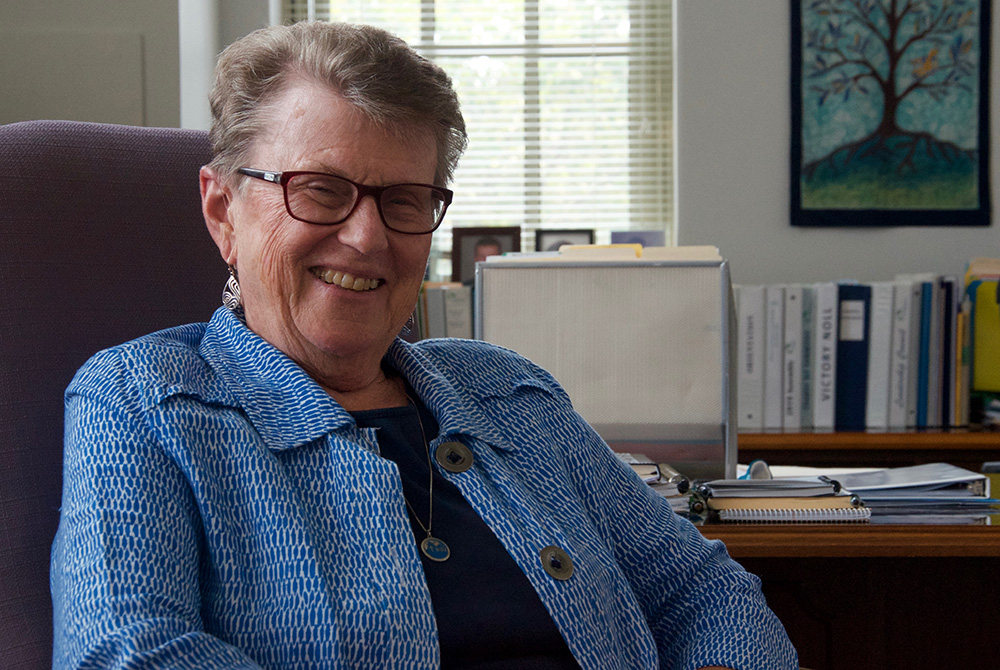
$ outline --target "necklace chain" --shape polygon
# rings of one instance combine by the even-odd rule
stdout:
[[[406,397],[416,411],[416,415],[421,434],[422,442],[425,447],[429,476],[429,499],[428,522],[426,526],[423,523],[404,494],[404,502],[416,521],[420,527],[426,534],[428,538],[432,537],[433,517],[433,471],[429,449],[429,445],[420,415],[419,408],[407,392]]]
[[[430,449],[420,414],[420,408],[408,394],[406,396],[416,411],[416,415],[427,457],[427,463],[429,474],[429,499],[428,524],[425,526],[407,499],[404,492],[403,498],[406,505],[415,520],[426,534],[426,536],[419,546],[422,553],[429,559],[436,562],[440,562],[448,560],[450,556],[450,549],[444,541],[432,535],[433,517],[433,490],[434,472],[430,455]]]

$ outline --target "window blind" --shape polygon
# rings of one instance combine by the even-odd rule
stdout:
[[[608,243],[613,230],[663,230],[668,243],[673,240],[672,111],[672,2],[665,0],[282,0],[284,21],[315,19],[374,24],[395,33],[450,74],[460,98],[471,141],[451,186],[457,195],[440,230],[435,235],[431,278],[449,277],[452,226],[521,226],[522,249],[533,250],[536,229],[594,229],[597,243]]]

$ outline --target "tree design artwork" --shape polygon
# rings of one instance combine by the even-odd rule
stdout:
[[[980,12],[978,0],[813,0],[802,14],[802,151],[801,176],[803,202],[817,207],[936,208],[971,208],[977,206],[979,59],[978,47]]]

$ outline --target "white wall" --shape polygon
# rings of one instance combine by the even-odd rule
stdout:
[[[0,123],[43,118],[81,120],[156,126],[177,126],[179,118],[178,97],[178,23],[177,0],[1,0],[0,5]]]
[[[682,244],[716,244],[731,262],[733,281],[739,283],[768,283],[852,278],[860,280],[891,279],[895,273],[912,272],[961,273],[970,256],[1000,256],[1000,236],[995,225],[985,228],[956,228],[816,229],[794,228],[789,224],[790,78],[790,12],[788,0],[677,0],[676,25],[677,154],[678,242]],[[991,73],[991,108],[997,111],[1000,89],[999,19],[994,15]],[[998,122],[991,118],[991,199],[995,204],[1000,196]]]

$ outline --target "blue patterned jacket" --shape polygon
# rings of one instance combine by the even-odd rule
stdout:
[[[435,668],[439,662],[435,619],[407,516],[396,465],[379,457],[374,433],[364,430],[299,367],[221,308],[209,324],[193,324],[156,333],[97,354],[78,373],[67,392],[64,487],[60,526],[52,552],[55,668]],[[759,581],[730,560],[720,542],[707,542],[617,459],[572,408],[565,393],[549,374],[511,352],[480,342],[435,339],[414,345],[397,340],[386,355],[437,418],[441,432],[431,445],[458,439],[474,453],[474,466],[463,474],[445,473],[489,525],[532,583],[583,669],[693,668],[716,663],[741,668],[796,668],[795,653],[759,591]],[[569,580],[555,580],[541,566],[539,550],[553,544],[570,554],[575,571]]]

